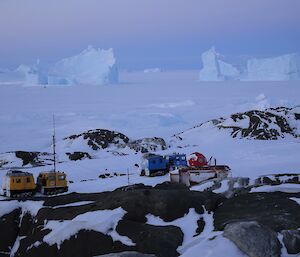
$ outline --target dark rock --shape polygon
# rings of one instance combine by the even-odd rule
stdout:
[[[163,226],[163,227],[144,224],[126,220],[119,221],[117,228],[117,232],[122,235],[127,236],[132,239],[133,242],[136,243],[136,250],[143,253],[153,253],[159,257],[165,256],[172,257],[176,257],[180,254],[175,250],[182,244],[183,240],[183,234],[179,227],[172,226]]]
[[[167,182],[163,182],[165,183],[158,184],[154,187],[155,189],[164,190],[189,190],[189,189],[186,185],[178,183]]]
[[[22,165],[24,166],[29,164],[34,167],[37,166],[42,166],[51,164],[52,160],[52,154],[44,152],[34,152],[20,151],[16,151],[14,152],[13,152],[17,158],[21,159],[23,163]]]
[[[22,220],[20,222],[21,224],[19,230],[19,236],[26,236],[28,232],[31,228],[34,222],[34,220],[30,213],[26,212],[28,213],[26,213],[22,216]]]
[[[288,253],[291,254],[296,254],[300,253],[300,231],[298,230],[283,230],[281,232],[283,236],[283,241]]]
[[[85,152],[74,152],[72,153],[66,153],[71,161],[75,161],[79,160],[86,159],[86,158],[91,159],[91,157],[89,153]]]
[[[21,211],[20,209],[16,209],[10,213],[0,217],[0,252],[5,252],[10,253],[10,250],[13,246],[19,233],[19,228]]]
[[[99,257],[155,257],[155,255],[149,254],[144,254],[136,252],[123,252],[119,253],[115,253],[109,254],[98,256]]]
[[[277,232],[287,229],[296,229],[300,227],[300,207],[296,202],[289,199],[289,197],[300,195],[300,194],[290,194],[278,192],[272,193],[255,193],[243,194],[233,197],[222,203],[222,205],[217,208],[214,214],[214,225],[217,230],[223,230],[226,225],[233,222],[240,222],[245,220],[250,221],[256,221],[264,225]]]
[[[20,151],[16,151],[15,153],[16,157],[22,159],[23,163],[23,167],[24,166],[31,163],[35,162],[36,159],[38,155],[38,152],[30,152]]]
[[[97,129],[93,130],[90,130],[86,132],[76,135],[72,135],[64,139],[65,140],[76,140],[74,139],[82,138],[87,141],[87,144],[94,150],[102,149],[106,149],[111,144],[115,144],[120,146],[120,148],[123,144],[123,146],[129,142],[129,138],[123,134],[119,132],[102,129]]]
[[[254,221],[245,221],[241,222],[230,223],[226,226],[224,230],[224,236],[226,237],[236,244],[239,249],[245,253],[250,257],[280,257],[281,251],[281,246],[279,241],[275,232],[268,228]]]
[[[27,257],[53,256],[62,256],[83,257],[81,256],[92,257],[98,255],[105,254],[111,252],[113,248],[113,242],[110,236],[104,235],[100,233],[93,231],[80,230],[78,233],[62,243],[59,248],[55,245],[50,246],[47,243],[43,243],[37,246],[30,247],[32,245],[29,245],[24,242],[22,242],[16,255],[14,256]],[[31,235],[28,235],[30,240]],[[27,243],[30,242],[27,238]],[[29,246],[29,250],[27,250]]]
[[[196,230],[196,235],[194,236],[200,235],[203,231],[205,226],[205,222],[204,222],[203,218],[200,218],[197,222],[198,228]]]

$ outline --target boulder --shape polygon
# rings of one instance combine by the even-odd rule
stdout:
[[[281,251],[281,246],[276,234],[276,233],[267,227],[260,224],[254,221],[245,221],[241,222],[238,222],[227,224],[224,230],[224,236],[232,241],[242,251],[250,257],[280,257]]]
[[[288,199],[294,195],[295,198],[300,194],[291,194],[279,192],[274,192],[272,193],[253,193],[243,194],[230,198],[217,208],[214,214],[214,225],[217,230],[223,230],[226,225],[233,222],[239,222],[247,220],[256,221],[264,225],[277,232],[288,229],[298,229],[300,226],[300,207],[295,201]]]
[[[117,227],[117,232],[121,235],[129,237],[136,245],[136,250],[140,252],[149,253],[155,253],[159,257],[167,256],[170,257],[176,257],[179,255],[176,249],[182,244],[183,240],[183,234],[179,227],[171,226],[155,226],[132,221],[126,220],[121,220]]]
[[[283,236],[283,241],[288,253],[291,254],[296,254],[300,253],[300,231],[298,230],[283,230],[281,232]]]

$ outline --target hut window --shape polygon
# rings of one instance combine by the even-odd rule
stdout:
[[[27,183],[30,183],[31,181],[30,177],[27,177],[26,180]]]

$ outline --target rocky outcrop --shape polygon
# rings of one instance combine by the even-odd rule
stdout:
[[[275,108],[269,108],[263,111],[261,110],[253,110],[241,113],[232,114],[229,118],[221,118],[208,121],[188,130],[189,131],[196,129],[200,129],[208,125],[222,130],[227,130],[233,138],[242,138],[258,140],[276,140],[288,137],[300,138],[300,121],[299,117],[300,113],[300,107],[298,106],[294,108],[281,107]],[[185,136],[185,131],[173,136],[181,141]]]
[[[35,198],[35,200],[43,200],[44,204],[35,217],[31,217],[34,222],[24,219],[19,222],[20,212],[8,214],[10,218],[10,222],[0,224],[9,227],[12,232],[11,237],[7,237],[7,231],[1,229],[0,235],[11,239],[0,243],[0,251],[9,253],[16,240],[19,240],[19,245],[16,245],[16,251],[14,256],[31,257],[46,256],[71,256],[76,257],[101,255],[115,252],[134,251],[147,254],[153,254],[158,257],[175,257],[179,255],[177,248],[183,243],[183,233],[179,227],[171,226],[156,226],[147,224],[146,214],[151,214],[159,217],[165,221],[172,221],[181,217],[188,213],[190,208],[194,208],[199,215],[206,211],[214,211],[225,198],[220,195],[209,192],[190,192],[186,187],[167,183],[156,187],[137,185],[121,188],[114,191],[94,194],[79,194],[75,193],[48,198]],[[110,233],[114,228],[109,227],[106,233],[78,227],[78,232],[71,234],[59,245],[45,243],[45,238],[52,230],[46,227],[49,222],[59,222],[59,226],[63,226],[64,222],[72,222],[66,228],[74,224],[74,219],[85,214],[103,210],[114,210],[121,207],[126,213],[116,225],[114,233],[118,233],[122,237],[128,237],[135,244],[129,245],[113,239]],[[201,222],[197,230],[200,234],[204,226]],[[75,227],[85,223],[81,220],[77,225],[76,221]],[[83,201],[88,201],[88,203],[80,205]],[[58,233],[69,233],[63,230]],[[15,221],[17,226],[13,225]]]
[[[246,250],[257,252],[262,250],[259,245],[258,249],[253,250],[250,243],[255,241],[254,236],[257,225],[252,229],[252,223],[256,224],[265,231],[274,231],[283,234],[283,241],[289,251],[297,251],[298,237],[294,232],[283,232],[283,230],[297,230],[300,226],[300,206],[289,198],[300,198],[300,193],[291,194],[278,192],[270,193],[247,193],[235,194],[228,199],[222,194],[217,194],[209,191],[203,192],[191,191],[182,184],[163,183],[154,187],[139,184],[123,187],[111,192],[88,194],[82,194],[74,193],[52,197],[39,197],[31,198],[32,202],[17,205],[16,209],[0,218],[0,251],[9,257],[12,248],[16,255],[24,257],[53,256],[94,256],[127,251],[133,251],[145,254],[153,254],[158,257],[175,257],[179,255],[178,248],[183,243],[185,232],[171,222],[186,217],[192,208],[199,217],[194,224],[194,237],[200,235],[206,227],[207,215],[214,218],[214,231],[226,230],[225,235],[232,224],[239,224],[239,240],[252,237]],[[100,212],[112,212],[119,209],[124,212],[116,222],[109,220],[102,223],[90,215]],[[26,211],[35,201],[43,202],[37,214],[31,214]],[[149,214],[162,220],[165,225],[154,225],[148,222]],[[50,243],[45,239],[52,233],[54,240],[61,235],[68,235],[58,242]],[[248,182],[244,178],[234,180],[230,183],[238,183],[242,186],[246,186]],[[95,226],[87,227],[83,225],[91,220],[96,222]],[[247,230],[243,224],[246,220],[248,224]],[[276,239],[271,245],[275,243],[275,250],[278,245]],[[114,217],[109,214],[105,214],[105,218]],[[103,226],[107,228],[99,231],[99,227]],[[126,243],[125,237],[130,240],[130,244]],[[4,206],[8,206],[6,200]],[[241,244],[232,240],[235,244]],[[268,232],[259,233],[263,235]],[[189,218],[185,221],[190,222]],[[87,217],[86,221],[83,217]]]
[[[300,184],[300,174],[294,173],[284,173],[282,174],[267,175],[259,177],[255,180],[255,184],[256,186],[263,185],[279,185],[284,183],[299,184]]]
[[[90,130],[76,135],[72,135],[64,139],[65,140],[73,140],[82,139],[94,150],[105,149],[109,147],[112,144],[116,145],[120,147],[123,147],[128,143],[129,139],[127,136],[121,133],[113,131],[102,129],[96,129],[94,130]]]
[[[156,137],[152,138],[146,138],[130,141],[128,144],[129,147],[137,152],[145,153],[149,152],[166,150],[168,148],[166,143],[164,139]]]
[[[159,151],[167,149],[168,147],[164,139],[156,137],[150,138],[145,138],[134,140],[136,139],[131,139],[125,135],[119,132],[101,129],[97,129],[93,130],[90,130],[77,135],[72,135],[64,139],[70,146],[76,141],[81,140],[93,150],[95,151],[102,150],[109,148],[113,148],[109,150],[112,154],[117,155],[121,155],[123,154],[113,149],[123,149],[127,147],[137,152],[147,153],[148,152]]]
[[[9,152],[0,154],[0,168],[7,168],[14,167],[27,166],[29,165],[33,167],[43,166],[50,165],[53,163],[53,154],[45,152],[39,152],[19,151],[15,151],[13,152]]]
[[[85,152],[75,152],[71,153],[66,153],[67,157],[68,156],[71,161],[75,161],[85,159],[87,158],[90,159],[92,158],[89,153]]]
[[[231,223],[226,226],[224,230],[224,236],[229,239],[237,245],[239,249],[245,253],[250,257],[280,257],[281,251],[281,246],[279,241],[275,232],[268,228],[254,221],[244,221],[238,222]]]
[[[75,134],[65,138],[64,140],[58,143],[65,152],[60,152],[60,161],[70,160],[75,161],[86,159],[98,158],[97,154],[104,150],[108,153],[114,156],[121,156],[128,155],[128,150],[134,154],[138,152],[143,153],[153,152],[166,150],[169,147],[164,139],[159,137],[136,139],[130,139],[125,135],[119,132],[102,129],[96,129],[84,132],[80,134]],[[53,165],[53,153],[41,152],[15,151],[0,154],[0,168],[19,168],[25,166],[35,167],[40,166]],[[64,155],[68,158],[66,159],[62,156]],[[82,147],[85,151],[81,151]],[[88,147],[90,151],[86,149]]]

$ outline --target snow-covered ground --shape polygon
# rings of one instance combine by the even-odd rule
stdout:
[[[52,131],[52,115],[55,114],[57,138],[59,141],[68,136],[92,129],[101,128],[118,131],[134,139],[157,136],[170,140],[172,135],[214,118],[227,117],[234,113],[257,109],[281,106],[293,107],[300,104],[300,86],[298,81],[274,82],[241,82],[237,81],[217,82],[198,82],[198,71],[166,71],[154,73],[137,72],[133,73],[120,72],[120,85],[92,86],[46,86],[24,87],[20,85],[14,85],[0,84],[0,93],[1,97],[0,106],[0,153],[17,150],[34,151],[50,151]],[[271,141],[264,141],[233,138],[225,131],[208,129],[190,135],[187,140],[188,148],[170,148],[166,152],[180,152],[189,154],[195,151],[203,152],[207,157],[214,156],[220,164],[226,164],[232,167],[232,176],[248,176],[253,178],[263,174],[270,174],[280,172],[299,172],[300,162],[299,156],[300,150],[299,140],[294,138],[287,138]],[[134,164],[140,162],[141,154],[116,157],[104,153],[100,159],[61,163],[58,168],[66,172],[69,180],[74,181],[70,185],[70,190],[80,192],[112,190],[118,186],[127,185],[128,181],[127,176],[120,176],[104,179],[98,179],[99,174],[107,172],[130,173],[130,183],[141,182],[152,184],[168,180],[168,176],[157,178],[140,178]],[[36,175],[40,171],[48,168],[27,169]]]

